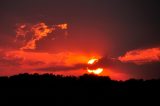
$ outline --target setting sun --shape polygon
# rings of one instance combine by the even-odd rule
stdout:
[[[103,68],[91,69],[87,68],[87,71],[90,73],[96,74],[100,74],[103,70]],[[88,62],[89,65],[93,65],[94,63],[98,61],[98,59],[92,58],[94,59],[90,59]]]
[[[88,64],[92,64],[96,62],[94,61],[98,61],[98,59],[90,59],[88,62]]]
[[[88,69],[89,74],[90,73],[99,74],[103,71],[103,68],[97,68],[99,69],[92,70]]]

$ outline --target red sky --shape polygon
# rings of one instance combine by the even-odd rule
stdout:
[[[2,0],[0,4],[0,15],[1,13],[0,24],[0,76],[17,74],[22,73],[48,73],[68,75],[81,75],[87,72],[86,68],[88,60],[92,58],[98,58],[99,62],[94,65],[93,68],[103,67],[104,71],[100,75],[109,76],[114,79],[142,78],[146,79],[155,78],[160,78],[159,66],[160,54],[159,20],[158,16],[159,12],[159,7],[158,3],[150,1],[132,1],[106,0],[102,1],[96,0],[82,0],[78,1],[72,0],[58,0],[54,1],[48,0],[16,0],[12,1],[8,0]]]

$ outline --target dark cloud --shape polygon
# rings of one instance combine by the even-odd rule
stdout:
[[[46,63],[42,61],[27,61],[25,64],[32,66],[39,66],[47,64]]]
[[[156,78],[160,78],[160,65],[159,65],[160,63],[158,62],[149,63],[141,65],[139,65],[132,63],[126,63],[118,62],[117,64],[113,64],[115,65],[110,68],[115,69],[116,69],[117,72],[125,73],[129,75],[133,78],[140,78],[149,79]]]
[[[91,65],[88,65],[88,68],[91,69],[96,69],[100,67],[106,68],[107,66],[107,68],[113,65],[113,63],[114,65],[117,60],[113,58],[107,57],[109,56],[105,56],[103,57],[97,61],[93,62],[95,63]]]
[[[0,65],[3,65],[7,67],[8,66],[17,66],[22,65],[21,61],[23,60],[19,59],[8,59],[0,58]]]
[[[110,69],[114,72],[117,73],[123,73],[128,75],[132,78],[140,78],[149,79],[156,78],[160,78],[160,62],[151,62],[143,64],[128,63],[122,62],[119,60],[115,58],[111,58],[107,56],[104,57],[100,59],[98,60],[100,61],[94,62],[96,63],[90,66],[86,66],[89,67],[91,69],[97,69],[99,67],[105,68],[106,70],[103,71],[107,71],[107,69]]]
[[[43,71],[49,71],[53,72],[60,71],[66,71],[75,70],[75,71],[79,69],[85,69],[87,65],[85,64],[75,64],[77,65],[69,66],[54,66],[44,67],[36,69],[36,70]]]

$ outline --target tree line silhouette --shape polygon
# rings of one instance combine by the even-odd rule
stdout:
[[[145,80],[141,79],[130,79],[125,81],[121,81],[111,80],[110,77],[106,76],[99,76],[91,74],[85,74],[81,76],[77,77],[73,76],[65,76],[61,75],[45,74],[41,75],[37,74],[33,74],[23,73],[25,74],[21,74],[8,77],[0,77],[0,94],[3,99],[0,100],[4,102],[5,103],[10,103],[10,101],[16,102],[18,100],[17,104],[20,101],[27,103],[41,103],[48,104],[46,103],[59,104],[75,104],[73,105],[79,104],[84,105],[87,103],[92,104],[103,104],[114,103],[116,102],[111,102],[111,100],[118,101],[122,102],[131,101],[135,104],[138,100],[145,103],[149,101],[154,100],[153,104],[157,98],[160,94],[160,79]],[[13,99],[17,99],[16,101]]]

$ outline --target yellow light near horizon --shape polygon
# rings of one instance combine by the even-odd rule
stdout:
[[[103,68],[97,68],[99,69],[92,70],[88,69],[89,74],[90,73],[99,74],[103,71]]]

